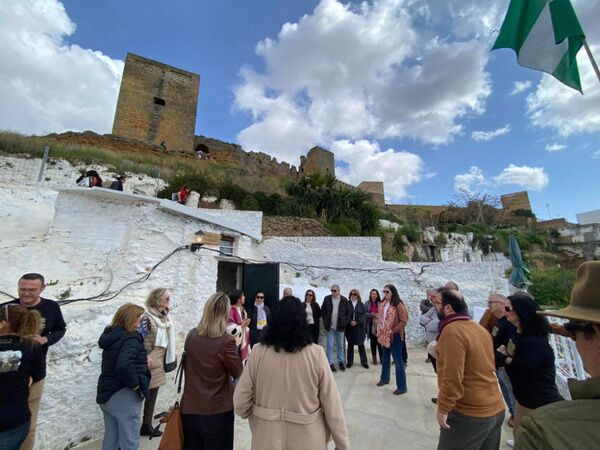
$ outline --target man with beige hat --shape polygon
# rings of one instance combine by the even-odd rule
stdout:
[[[569,389],[573,400],[556,402],[537,409],[529,416],[525,418],[520,429],[516,433],[515,449],[578,449],[598,448],[600,440],[600,261],[584,262],[578,269],[575,284],[573,288],[569,305],[561,310],[538,312],[541,314],[568,319],[561,334],[566,335],[575,340],[578,351],[583,361],[584,367],[591,377],[583,381],[569,380]]]

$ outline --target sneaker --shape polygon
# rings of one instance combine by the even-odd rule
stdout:
[[[510,428],[514,428],[514,416],[512,416],[508,419],[507,424]]]
[[[333,364],[331,364],[330,367],[331,371],[335,373],[336,371],[337,373],[337,370]]]
[[[507,446],[512,447],[510,448],[514,447],[514,440],[512,439],[508,439],[506,442]]]
[[[345,365],[344,367],[344,363],[340,362],[339,364],[339,368],[342,372],[346,370]]]

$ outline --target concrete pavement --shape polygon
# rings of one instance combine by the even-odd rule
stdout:
[[[430,364],[425,363],[425,348],[409,348],[409,364],[407,370],[408,393],[397,397],[392,394],[395,387],[393,382],[383,387],[377,387],[381,366],[371,366],[368,370],[356,365],[344,372],[337,371],[335,377],[344,408],[352,449],[364,450],[436,449],[439,431],[435,416],[436,408],[430,399],[437,395],[436,377]],[[235,430],[235,450],[248,450],[251,445],[251,436],[247,421],[236,417]],[[160,439],[141,438],[141,450],[156,450]],[[97,450],[101,448],[101,441],[93,441],[74,447],[79,450]],[[505,425],[503,429],[503,435],[501,449],[510,449],[505,443],[507,439],[512,438],[512,430]],[[329,448],[333,450],[334,444],[330,443]],[[394,379],[392,366],[392,380]],[[359,360],[356,354],[355,361]]]

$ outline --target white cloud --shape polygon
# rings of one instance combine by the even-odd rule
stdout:
[[[515,185],[529,190],[536,191],[544,189],[549,184],[549,178],[544,169],[540,167],[518,166],[511,164],[498,175],[499,176],[494,177],[494,182],[499,185]]]
[[[476,141],[489,141],[495,138],[505,135],[509,133],[511,129],[510,125],[506,125],[493,131],[486,132],[482,131],[473,131],[471,134],[471,138]]]
[[[567,146],[563,144],[553,143],[554,144],[549,144],[545,146],[545,150],[550,153],[560,152],[561,151],[567,148]]]
[[[515,95],[519,93],[523,92],[527,90],[532,86],[532,82],[530,81],[525,81],[523,82],[516,82],[514,83],[514,87],[510,94],[511,95]]]
[[[435,145],[445,144],[462,132],[461,118],[484,113],[484,100],[491,92],[490,79],[484,68],[489,56],[487,43],[479,40],[440,38],[423,28],[415,26],[411,12],[420,5],[404,0],[379,0],[372,3],[344,4],[335,0],[322,0],[311,14],[304,15],[297,23],[286,23],[275,38],[267,38],[257,44],[256,52],[264,61],[265,69],[259,73],[249,67],[241,70],[241,84],[235,90],[235,109],[251,113],[254,122],[237,137],[244,147],[261,149],[293,164],[297,163],[299,156],[316,143],[326,147],[339,140],[355,141],[388,138],[409,138]],[[294,140],[286,136],[286,130],[295,130]]]
[[[346,140],[340,140],[332,143],[331,150],[335,153],[337,162],[347,163],[335,168],[337,175],[341,180],[357,186],[361,181],[384,181],[385,194],[393,203],[407,197],[407,188],[412,184],[419,182],[424,176],[425,163],[418,155],[404,151],[396,151],[392,149],[381,151],[378,143],[361,140],[354,142]]]
[[[473,165],[466,173],[457,175],[455,177],[455,182],[454,186],[457,191],[477,192],[485,189],[489,185],[488,181],[479,167]]]
[[[123,68],[123,61],[112,59],[100,52],[67,44],[64,39],[74,33],[76,26],[68,16],[62,3],[57,0],[33,0],[29,1],[3,1],[0,10],[0,59],[3,63],[0,72],[0,124],[3,128],[28,133],[59,132],[69,130],[79,131],[89,129],[101,133],[110,132]]]
[[[545,170],[539,167],[519,166],[512,164],[503,169],[499,175],[492,177],[487,177],[479,167],[473,166],[464,174],[455,175],[455,190],[462,190],[470,192],[479,192],[498,188],[505,185],[512,185],[529,190],[536,191],[544,189],[549,184],[549,178]]]
[[[600,149],[598,150],[597,150],[592,154],[592,158],[595,159],[600,159]]]

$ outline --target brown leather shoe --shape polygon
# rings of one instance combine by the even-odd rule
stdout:
[[[406,393],[406,391],[401,391],[397,389],[392,393],[395,395],[401,395]]]
[[[390,383],[388,382],[379,381],[377,384],[378,387],[381,387],[388,384]]]

